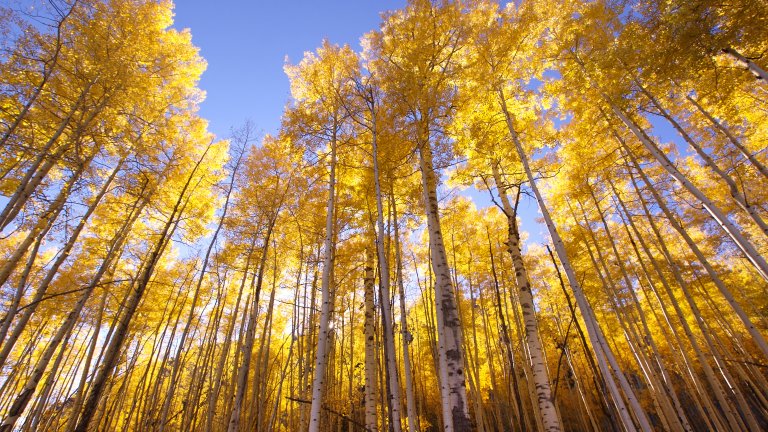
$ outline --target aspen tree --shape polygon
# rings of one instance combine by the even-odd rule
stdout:
[[[733,236],[737,231],[760,258],[765,256],[765,120],[764,86],[750,63],[762,68],[768,8],[749,0],[691,3],[527,0],[502,6],[490,1],[412,0],[403,8],[383,14],[378,29],[362,37],[360,53],[324,42],[295,65],[285,65],[292,91],[276,137],[267,137],[224,169],[226,145],[212,140],[196,110],[202,95],[195,85],[205,65],[186,30],[173,30],[172,0],[55,0],[35,10],[39,17],[0,6],[0,219],[1,343],[0,430],[406,430],[649,430],[759,430],[768,420],[768,381],[764,375],[766,283]],[[554,250],[527,241],[546,225]],[[534,197],[545,225],[532,224],[526,196]],[[489,192],[494,205],[478,198],[477,191]]]
[[[440,378],[443,426],[445,431],[465,431],[471,428],[464,370],[465,365],[462,343],[462,332],[440,222],[437,191],[438,179],[434,161],[434,129],[439,126],[443,116],[450,114],[452,94],[448,82],[456,67],[454,56],[464,42],[463,30],[460,26],[460,10],[458,4],[450,3],[436,5],[424,0],[415,0],[402,11],[391,14],[383,25],[381,33],[371,34],[370,41],[372,52],[379,60],[371,66],[372,71],[393,87],[384,88],[402,107],[410,122],[412,138],[417,150],[422,183],[423,204],[425,209],[430,246],[431,262],[435,276],[435,294],[438,341],[438,367]]]
[[[320,417],[323,395],[326,385],[326,372],[328,361],[329,325],[331,312],[331,280],[333,265],[335,207],[336,197],[338,148],[345,121],[342,100],[349,96],[351,82],[345,74],[350,68],[347,64],[355,62],[355,58],[349,47],[339,48],[326,42],[316,55],[309,52],[298,66],[286,66],[286,72],[291,80],[292,93],[299,109],[304,111],[295,115],[307,114],[306,125],[297,124],[299,129],[298,136],[306,138],[310,146],[327,145],[329,149],[329,160],[328,197],[326,210],[325,237],[323,248],[323,266],[321,286],[321,307],[318,338],[311,398],[309,425],[310,432],[318,432],[322,426]],[[305,119],[296,118],[300,123]]]
[[[127,334],[128,326],[153,275],[154,270],[169,242],[190,199],[187,190],[191,194],[202,179],[201,177],[195,178],[195,174],[203,162],[206,155],[214,143],[212,142],[206,146],[205,150],[195,163],[180,192],[172,210],[163,227],[159,237],[147,258],[146,264],[138,278],[125,307],[124,315],[118,318],[119,323],[107,349],[100,370],[93,380],[91,389],[83,407],[83,414],[75,428],[76,432],[84,432],[89,428],[100,398],[103,392],[108,378],[115,366],[119,352]],[[192,184],[196,179],[198,184]]]
[[[410,345],[413,337],[409,330],[406,305],[405,300],[405,285],[403,281],[402,255],[400,242],[399,225],[397,209],[397,202],[395,201],[394,186],[390,179],[390,192],[389,196],[394,228],[394,241],[396,268],[396,278],[399,289],[400,323],[403,345],[403,361],[408,419],[408,426],[409,432],[417,432],[419,429],[413,381],[413,373],[411,363]]]
[[[508,228],[508,249],[515,270],[516,282],[519,292],[523,319],[525,323],[526,341],[528,345],[531,359],[531,365],[536,392],[538,408],[546,430],[560,430],[558,414],[556,413],[550,387],[549,379],[546,369],[546,359],[543,354],[535,312],[531,284],[523,262],[522,251],[516,212],[513,208],[506,193],[506,187],[501,178],[497,164],[493,164],[492,169],[497,191],[503,206],[503,210],[507,218]]]
[[[374,284],[375,282],[373,264],[373,255],[370,250],[366,250],[365,277],[364,282],[364,319],[365,353],[365,387],[364,394],[365,424],[367,429],[374,432],[378,430],[377,411],[377,402],[376,391],[377,385],[376,374],[376,360],[375,355],[376,349],[374,323],[375,319],[374,304]]]
[[[368,118],[363,123],[369,130],[371,134],[371,145],[373,176],[376,206],[376,230],[375,241],[379,267],[380,289],[384,343],[385,343],[385,360],[387,377],[390,381],[387,398],[390,407],[394,432],[400,432],[401,428],[400,413],[401,400],[400,395],[400,380],[395,355],[394,333],[392,321],[392,314],[390,305],[391,281],[389,257],[384,245],[384,212],[383,200],[379,142],[379,126],[377,117],[379,113],[380,96],[372,83],[358,85],[358,91],[365,104]]]

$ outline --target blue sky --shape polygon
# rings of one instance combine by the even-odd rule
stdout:
[[[379,27],[380,12],[403,7],[406,1],[338,0],[321,1],[297,0],[285,2],[270,1],[198,0],[179,0],[175,7],[175,28],[191,28],[194,44],[200,48],[202,56],[207,60],[208,66],[199,86],[208,93],[201,107],[201,115],[210,121],[210,130],[222,138],[227,136],[231,127],[237,127],[247,119],[252,120],[257,128],[266,133],[277,132],[282,110],[289,96],[289,82],[283,71],[286,55],[292,64],[300,61],[304,52],[315,50],[325,37],[333,43],[348,44],[359,51],[359,38],[365,33]]]

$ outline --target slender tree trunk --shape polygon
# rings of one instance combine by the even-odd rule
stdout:
[[[376,125],[375,111],[372,109],[372,144],[374,179],[377,214],[376,222],[377,226],[376,241],[380,278],[380,290],[384,343],[385,343],[386,369],[389,380],[388,393],[388,400],[391,412],[393,432],[401,432],[401,408],[400,383],[396,357],[390,300],[391,289],[390,276],[389,256],[384,246],[383,197],[378,156],[378,139]]]
[[[154,332],[156,334],[160,333],[160,337],[156,339],[152,349],[152,359],[156,350],[162,352],[162,355],[158,354],[158,359],[154,361],[152,371],[149,376],[157,376],[151,393],[146,397],[144,407],[162,405],[161,390],[168,377],[166,373],[169,367],[169,360],[173,351],[173,343],[177,338],[177,333],[188,299],[192,293],[187,284],[195,272],[197,264],[197,258],[187,272],[182,282],[176,284],[181,288],[173,296],[174,300],[170,308],[166,307],[163,316]],[[145,418],[144,424],[153,428],[159,426],[160,419],[157,412],[144,408],[143,413]],[[176,381],[168,380],[168,388],[182,385]],[[161,349],[167,333],[168,337],[165,349]],[[155,374],[155,367],[161,373]],[[162,325],[163,331],[159,332]]]
[[[619,368],[613,353],[608,345],[596,320],[578,281],[575,271],[571,265],[565,250],[564,244],[558,233],[536,184],[535,179],[527,158],[513,124],[511,116],[508,110],[503,92],[499,92],[501,106],[514,145],[522,164],[531,188],[535,196],[556,250],[585,321],[586,326],[602,372],[623,422],[629,432],[635,431],[635,427],[612,378],[612,373],[605,361],[607,360],[616,373],[616,378],[621,382],[626,383],[626,379]],[[643,432],[650,432],[651,426],[644,412],[638,409],[639,404],[635,395],[630,389],[625,395],[632,405],[633,412]],[[621,387],[628,388],[628,384]]]
[[[633,323],[628,324],[625,318],[627,310],[618,303],[619,291],[604,258],[595,235],[591,228],[584,209],[579,201],[585,224],[584,228],[595,247],[597,259],[588,241],[584,238],[584,244],[590,259],[608,298],[631,353],[635,360],[638,367],[645,377],[645,383],[648,387],[655,406],[658,406],[657,395],[654,394],[654,381],[650,375],[645,354],[638,347],[638,342],[640,338]],[[630,387],[620,380],[619,385],[625,393],[633,392]],[[567,203],[573,219],[577,221],[577,214],[571,207],[570,203]],[[643,410],[639,405],[632,408]]]
[[[201,420],[198,414],[203,406],[203,391],[206,384],[210,384],[213,379],[213,374],[214,370],[213,366],[217,343],[217,336],[221,327],[221,318],[223,311],[226,280],[226,272],[222,278],[217,268],[216,275],[220,278],[217,284],[217,292],[204,336],[207,346],[201,346],[201,351],[203,351],[203,364],[201,368],[203,372],[201,379],[194,380],[192,389],[190,391],[191,395],[191,402],[188,402],[185,408],[191,406],[191,410],[187,410],[182,418],[181,430],[197,430],[197,422]],[[193,372],[192,376],[197,376]]]
[[[407,319],[407,312],[405,300],[405,286],[403,280],[402,256],[401,252],[399,232],[399,223],[396,203],[393,190],[394,186],[390,183],[390,198],[393,215],[394,238],[396,269],[396,277],[399,288],[400,320],[400,324],[402,336],[403,354],[403,360],[406,394],[406,398],[408,425],[409,432],[419,432],[418,417],[416,409],[415,398],[413,384],[413,375],[410,356],[410,347],[413,337],[409,331]]]
[[[532,405],[536,399],[535,395],[531,393],[531,386],[528,385],[531,373],[529,363],[524,359],[529,359],[527,347],[524,338],[524,331],[520,331],[524,326],[521,314],[520,302],[518,291],[514,289],[507,289],[513,316],[513,320],[510,320],[510,332],[512,328],[517,329],[514,332],[520,353],[513,349],[512,354],[512,363],[510,364],[509,373],[513,390],[512,394],[515,400],[518,410],[520,425],[523,430],[536,430],[540,421],[538,417],[531,419],[529,414],[533,414],[534,406],[529,410],[525,401],[529,401]],[[500,266],[502,270],[505,268],[503,253],[499,257]],[[523,398],[521,390],[522,386],[528,393],[528,398]],[[502,313],[506,312],[506,302],[504,307]],[[519,194],[516,198],[516,203],[519,199]],[[516,360],[519,355],[522,360]],[[522,378],[518,375],[522,372]],[[504,248],[508,248],[505,243]]]
[[[549,245],[546,245],[547,250],[558,278],[561,289],[566,300],[572,321],[575,326],[580,339],[583,350],[591,371],[594,385],[601,409],[607,418],[611,426],[611,430],[615,432],[619,423],[615,418],[605,397],[605,389],[606,385],[605,380],[601,373],[601,369],[595,364],[595,357],[587,342],[587,339],[576,315],[576,311],[571,298],[567,291],[559,268]]]
[[[374,322],[375,324],[374,299],[374,279],[373,256],[372,252],[366,248],[366,257],[364,283],[364,326],[365,346],[364,359],[365,357],[364,402],[365,422],[366,428],[370,431],[374,432],[378,430],[377,414],[376,381],[377,374],[376,369],[376,352]]]
[[[726,214],[707,197],[680,172],[671,161],[635,122],[630,119],[625,113],[605,96],[605,100],[609,103],[611,108],[616,115],[643,145],[646,149],[662,166],[676,180],[703,205],[713,218],[731,238],[755,267],[757,272],[768,282],[768,264],[752,244],[731,221],[727,218]]]
[[[92,360],[98,343],[106,302],[108,291],[105,290],[100,301],[91,339],[81,374],[68,419],[64,431],[71,432],[75,427],[82,401],[83,394],[86,386]]]
[[[652,337],[648,331],[641,333],[631,312],[632,302],[620,294],[634,290],[625,271],[623,271],[625,282],[629,288],[622,290],[620,286],[614,279],[605,256],[601,251],[601,246],[594,232],[591,228],[586,211],[580,201],[579,204],[585,223],[585,229],[593,243],[597,256],[597,260],[589,243],[585,239],[584,243],[594,267],[611,302],[617,320],[625,336],[627,343],[639,369],[643,376],[654,406],[664,429],[670,429],[669,420],[670,414],[669,405],[661,392],[657,373],[651,366],[648,354],[642,346],[647,345],[654,346]],[[614,242],[611,233],[607,231],[609,245]],[[641,321],[645,323],[644,316],[640,315]],[[614,246],[614,253],[618,254]],[[623,268],[621,262],[618,267]],[[680,430],[679,426],[673,430]],[[602,211],[598,207],[598,212]]]
[[[746,57],[731,47],[727,47],[720,50],[726,55],[736,61],[736,63],[748,70],[753,75],[764,84],[768,83],[768,73],[750,59]]]
[[[424,122],[421,142],[418,149],[422,180],[423,196],[426,215],[432,265],[435,276],[435,299],[437,316],[438,350],[443,420],[445,424],[444,432],[464,432],[472,429],[468,405],[464,372],[464,356],[462,352],[462,337],[461,324],[456,304],[455,294],[451,279],[440,223],[437,193],[437,180],[433,165],[431,145],[429,141],[428,122]]]
[[[336,168],[337,158],[336,125],[334,125],[334,134],[330,143],[331,152],[326,221],[325,236],[323,251],[324,256],[321,286],[321,304],[319,330],[315,360],[314,376],[312,386],[309,424],[308,432],[320,432],[321,422],[320,418],[323,394],[326,386],[326,373],[328,358],[328,341],[330,333],[329,325],[331,310],[331,277],[334,258],[333,251],[335,202],[336,198]]]
[[[768,179],[768,168],[753,155],[728,128],[715,118],[695,99],[689,95],[686,95],[686,99],[693,104],[702,115],[704,115],[717,131],[724,135],[754,166],[767,181]]]
[[[0,347],[2,347],[14,318],[18,311],[20,303],[23,298],[28,286],[29,277],[33,269],[35,263],[38,257],[39,250],[45,238],[45,235],[38,235],[28,255],[24,270],[22,272],[16,284],[17,286],[8,306],[6,307],[7,311],[0,322]],[[4,362],[7,357],[0,354],[0,367]],[[44,230],[46,233],[52,227],[52,220]],[[8,350],[10,354],[10,348]]]
[[[526,342],[529,349],[533,382],[537,401],[538,410],[535,410],[540,418],[545,431],[561,431],[560,421],[552,397],[549,378],[546,367],[546,361],[541,344],[535,310],[535,305],[527,272],[522,256],[519,231],[517,225],[516,213],[511,205],[499,173],[498,164],[493,164],[493,173],[497,191],[500,197],[507,220],[508,230],[508,237],[507,250],[511,257],[514,268],[521,306],[523,319],[525,324]]]
[[[24,428],[29,424],[31,430],[36,431],[41,430],[40,424],[43,419],[43,410],[47,407],[53,388],[54,381],[58,381],[65,386],[69,380],[67,376],[73,377],[75,373],[71,370],[67,375],[61,376],[59,371],[62,361],[65,361],[65,354],[69,350],[66,360],[70,360],[69,356],[75,354],[75,349],[67,350],[69,341],[72,336],[74,328],[70,328],[68,333],[64,338],[64,343],[61,344],[61,348],[56,356],[49,373],[40,391],[36,401],[25,423]],[[74,335],[76,339],[84,326],[79,326]]]
[[[672,380],[654,343],[653,348],[657,363],[662,375],[662,384],[667,394],[671,397],[673,405],[681,426],[686,431],[692,431],[692,428],[684,411],[676,391],[672,385]],[[626,216],[628,223],[634,225],[625,205],[614,185],[609,178],[608,182],[614,195],[617,199],[622,211]],[[646,272],[645,264],[641,261],[641,256],[628,227],[625,221],[624,225],[633,248],[644,272]],[[639,301],[633,292],[634,299],[639,309]],[[649,332],[644,317],[643,319],[646,333]],[[664,313],[666,316],[666,309]]]
[[[424,325],[426,328],[427,340],[433,368],[438,385],[441,386],[441,380],[437,339],[437,333],[435,317],[437,315],[435,307],[429,305],[435,305],[433,285],[433,274],[431,264],[432,261],[428,254],[427,270],[428,274],[425,277],[423,288],[418,273],[418,262],[412,251],[412,260],[414,268],[414,274],[416,277],[424,307]],[[421,393],[426,395],[425,384],[425,374],[420,374]],[[420,355],[417,364],[423,364],[423,356]],[[442,417],[438,415],[438,422],[442,425]],[[421,354],[421,350],[417,346],[417,352]],[[424,412],[424,408],[422,404],[422,412]],[[417,338],[417,343],[421,341]],[[418,329],[418,321],[416,326]]]
[[[253,401],[255,413],[254,419],[256,430],[261,430],[261,426],[264,421],[264,415],[266,412],[266,406],[269,401],[268,387],[269,383],[270,369],[270,358],[275,298],[277,287],[278,268],[276,255],[277,249],[277,245],[273,239],[272,287],[266,310],[266,316],[263,326],[256,364],[257,366],[254,387],[254,396]],[[278,351],[282,351],[282,346]]]
[[[513,391],[511,395],[514,400],[517,411],[517,420],[522,431],[526,431],[524,410],[518,390],[517,381],[517,374],[514,356],[514,352],[511,341],[505,313],[506,303],[501,296],[498,277],[494,258],[493,247],[488,229],[485,227],[489,245],[489,252],[491,267],[491,271],[494,283],[494,291],[496,303],[497,315],[501,328],[501,339],[504,346],[504,351],[507,357],[507,369],[511,378],[511,384]]]

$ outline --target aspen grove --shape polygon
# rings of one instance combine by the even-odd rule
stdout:
[[[235,127],[229,137],[215,136],[198,110],[205,94],[197,87],[207,64],[191,40],[195,29],[176,30],[171,0],[46,0],[33,16],[10,4],[0,11],[0,431],[334,431],[338,432],[593,431],[768,431],[768,2],[756,0],[516,0],[409,0],[402,9],[382,12],[379,27],[362,35],[360,50],[318,39],[317,48],[283,67],[291,85],[278,132],[262,136],[251,121]]]

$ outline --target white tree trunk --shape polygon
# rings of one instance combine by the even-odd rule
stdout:
[[[386,369],[390,382],[388,396],[393,432],[401,432],[401,407],[400,386],[394,341],[394,333],[392,321],[392,314],[390,304],[390,276],[389,257],[384,247],[383,200],[380,181],[380,172],[378,160],[378,147],[375,115],[372,115],[372,144],[374,179],[377,211],[377,225],[376,242],[378,257],[380,277],[381,305],[386,359]]]
[[[722,49],[722,52],[727,55],[733,59],[740,65],[750,71],[755,77],[757,79],[764,83],[768,83],[768,73],[763,69],[751,60],[747,58],[737,51],[732,48],[728,47]]]
[[[637,124],[628,118],[622,110],[605,97],[616,116],[631,130],[636,137],[669,174],[679,182],[690,193],[699,200],[712,217],[731,238],[755,267],[758,272],[768,282],[768,264],[755,248],[749,240],[745,238],[739,229],[730,221],[722,210],[718,207],[680,172],[672,162],[640,128]]]
[[[469,418],[462,346],[462,336],[454,289],[451,279],[440,223],[438,209],[436,174],[433,167],[431,146],[427,138],[419,146],[419,157],[425,208],[432,266],[435,276],[435,296],[438,334],[438,351],[443,421],[445,432],[462,432],[471,430],[472,426]],[[424,131],[422,136],[428,137],[428,131]]]
[[[546,360],[540,340],[531,286],[523,260],[517,223],[516,215],[511,205],[501,180],[497,164],[493,162],[493,173],[496,186],[508,222],[508,238],[507,249],[511,256],[515,272],[525,330],[526,340],[529,350],[532,375],[538,407],[538,413],[545,431],[561,431],[560,420],[552,398],[549,378],[546,366]]]
[[[364,325],[365,347],[365,378],[364,401],[365,423],[367,429],[372,432],[378,431],[377,415],[376,392],[377,374],[376,367],[377,363],[376,358],[375,319],[374,302],[374,286],[375,282],[374,278],[373,259],[372,252],[366,248],[366,258],[364,282]]]
[[[636,430],[621,396],[616,386],[611,369],[615,371],[615,376],[622,385],[625,395],[633,408],[633,412],[643,432],[650,432],[652,429],[643,409],[638,409],[639,402],[629,386],[609,346],[606,341],[583,292],[566,253],[564,244],[558,233],[536,183],[526,155],[513,124],[511,116],[508,110],[503,92],[499,91],[500,102],[511,137],[531,187],[543,216],[557,254],[562,264],[585,322],[588,335],[595,351],[599,366],[627,432],[632,432]],[[607,365],[606,360],[611,364],[611,368]]]
[[[394,225],[395,258],[396,262],[396,276],[399,289],[400,321],[403,349],[403,361],[405,381],[408,425],[409,432],[418,432],[417,414],[413,384],[413,378],[409,347],[411,342],[412,337],[408,329],[407,316],[407,312],[405,300],[405,289],[403,279],[402,262],[399,237],[399,224],[396,204],[394,201],[393,187],[391,186],[390,198],[392,201],[392,206]]]
[[[330,143],[331,153],[326,222],[326,230],[323,250],[324,256],[321,283],[321,302],[319,330],[315,360],[315,367],[312,388],[309,425],[308,432],[320,432],[320,415],[322,404],[322,396],[326,385],[325,374],[327,368],[329,327],[331,302],[330,292],[331,284],[331,274],[333,262],[333,232],[336,177],[336,164],[337,160],[336,149],[337,143],[335,133]]]

